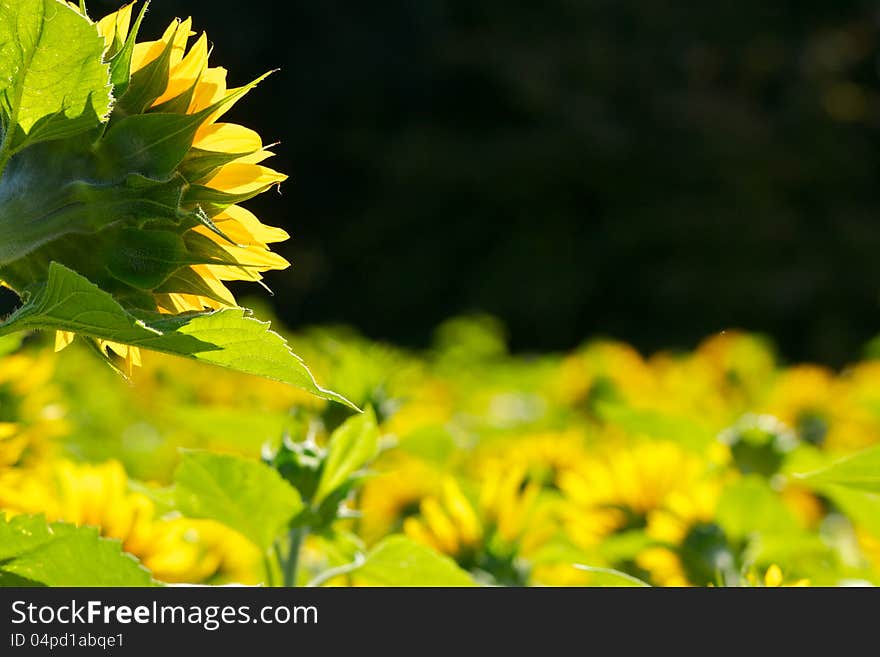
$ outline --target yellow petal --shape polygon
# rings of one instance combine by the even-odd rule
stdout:
[[[195,84],[207,67],[208,55],[207,39],[206,34],[202,34],[183,59],[170,70],[168,84],[164,93],[153,102],[154,107],[187,91]]]
[[[236,306],[236,300],[232,294],[221,281],[212,271],[211,267],[204,265],[195,265],[190,268],[199,275],[202,280],[211,290],[218,297],[225,303],[230,306]]]
[[[230,236],[241,244],[263,245],[287,240],[289,236],[284,229],[263,225],[254,214],[242,207],[235,205],[228,207],[212,220],[225,232],[230,225],[234,223],[240,225],[254,240],[243,240]]]
[[[258,164],[274,155],[273,151],[261,150],[256,152],[244,155],[234,161],[240,164]]]
[[[779,566],[773,563],[767,570],[765,574],[765,584],[769,587],[779,587],[783,581],[783,575]]]
[[[223,304],[215,300],[197,295],[178,293],[164,293],[155,295],[160,311],[172,314],[179,314],[183,312],[195,311],[200,312],[206,308],[215,309],[223,308]]]
[[[413,517],[407,517],[403,523],[403,530],[406,535],[413,540],[429,547],[439,552],[442,552],[442,548],[434,538],[434,537],[421,521]]]
[[[225,98],[238,95],[224,103],[211,114],[203,124],[202,129],[214,123],[229,110],[254,87],[255,82],[242,87],[226,90],[226,69],[208,69],[207,73],[217,70],[221,72],[216,79],[209,79],[205,80],[206,89],[201,94],[202,80],[197,88],[194,100],[190,108],[190,113],[195,113]],[[260,79],[266,78],[267,74]]]
[[[245,163],[233,162],[222,167],[206,184],[208,187],[234,195],[254,193],[267,188],[272,185],[286,180],[287,176],[264,166]]]
[[[58,352],[69,346],[73,342],[75,335],[73,332],[63,331],[56,331],[55,336],[54,352]]]
[[[179,21],[175,20],[166,29],[160,40],[136,43],[133,50],[131,64],[131,69],[132,73],[146,66],[157,58],[164,51],[165,47],[174,35],[180,25]]]
[[[111,341],[103,340],[98,340],[98,345],[102,351],[108,350],[113,352],[123,360],[123,369],[129,377],[133,374],[133,368],[142,365],[140,350],[136,347],[131,346]]]
[[[108,47],[112,44],[115,37],[121,41],[125,41],[129,33],[131,15],[134,3],[133,2],[124,6],[117,11],[110,14],[99,20],[97,24],[99,31],[104,38],[105,42]]]
[[[427,525],[435,537],[443,552],[450,554],[455,554],[458,550],[458,536],[455,527],[443,510],[438,501],[433,498],[425,498],[421,504],[421,511]]]
[[[479,539],[482,533],[482,529],[478,519],[472,507],[453,478],[450,478],[444,481],[443,488],[444,505],[452,518],[457,524],[462,541],[468,545],[474,545]]]
[[[211,106],[224,98],[227,94],[226,81],[227,72],[225,68],[219,67],[213,67],[205,70],[199,80],[188,113],[196,113]],[[197,140],[205,129],[217,119],[219,115],[212,116],[203,126],[197,134]]]
[[[226,259],[241,266],[255,269],[259,271],[274,270],[284,270],[291,264],[281,256],[273,252],[260,247],[252,246],[241,247],[230,245],[205,227],[200,226],[193,229],[207,237],[216,243],[218,247],[226,253]],[[219,265],[212,265],[216,274],[218,268],[231,267],[235,265]],[[247,279],[230,279],[220,276],[221,280],[249,280]]]
[[[235,154],[236,153],[252,153],[262,149],[262,141],[259,134],[255,131],[237,124],[227,123],[216,123],[206,127],[197,134],[192,146],[202,150]]]
[[[183,21],[180,25],[174,36],[174,42],[170,56],[170,66],[173,70],[183,59],[189,37],[195,34],[191,29],[192,21],[191,17]]]

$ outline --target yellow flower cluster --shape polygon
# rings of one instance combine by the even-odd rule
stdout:
[[[384,450],[348,503],[351,513],[335,525],[347,543],[334,545],[330,533],[307,538],[303,567],[313,573],[348,562],[357,544],[366,550],[391,534],[401,534],[455,560],[479,582],[498,585],[620,585],[640,580],[653,585],[760,586],[877,582],[880,577],[880,507],[874,494],[815,482],[802,476],[880,441],[880,366],[869,360],[838,372],[812,365],[780,366],[767,342],[753,335],[730,332],[709,338],[692,351],[643,356],[626,345],[601,340],[562,356],[524,357],[480,346],[497,338],[484,322],[457,321],[457,341],[418,355],[372,343],[346,331],[318,330],[289,337],[324,382],[377,412]],[[263,582],[261,555],[242,537],[214,523],[169,514],[154,491],[134,478],[168,484],[181,447],[204,447],[259,458],[261,445],[286,433],[296,439],[305,425],[320,444],[345,415],[340,408],[277,384],[162,357],[149,360],[128,387],[82,349],[69,350],[50,367],[47,350],[35,344],[0,359],[0,382],[5,408],[17,408],[16,431],[28,437],[28,458],[8,458],[0,480],[0,509],[98,526],[105,536],[117,538],[161,580],[195,582]],[[359,582],[342,573],[326,583],[340,585]]]
[[[833,485],[815,485],[801,476],[880,440],[880,366],[870,360],[836,372],[814,365],[779,366],[768,344],[756,336],[733,332],[711,337],[691,352],[644,357],[623,343],[593,342],[567,355],[525,358],[475,347],[489,340],[485,323],[458,320],[458,342],[416,355],[366,341],[347,331],[317,331],[289,337],[326,382],[377,412],[384,450],[349,503],[356,517],[338,521],[340,531],[366,548],[397,532],[450,557],[482,583],[509,585],[616,585],[640,580],[653,585],[736,586],[876,582],[880,569],[880,508],[874,495]],[[181,447],[203,447],[258,458],[262,444],[286,432],[296,439],[306,427],[320,443],[342,419],[341,409],[278,384],[160,356],[150,360],[127,387],[83,350],[67,350],[51,368],[50,354],[36,344],[0,359],[0,387],[12,434],[0,482],[0,509],[10,513],[44,513],[50,518],[98,526],[165,581],[265,581],[261,556],[239,535],[214,523],[168,514],[157,497],[131,477],[168,483]],[[316,564],[340,565],[350,553],[322,537],[309,537],[304,554]],[[357,582],[340,574],[331,584]]]
[[[862,362],[839,373],[814,365],[779,366],[769,345],[756,335],[730,332],[713,336],[689,353],[660,353],[646,359],[628,345],[607,341],[594,342],[562,358],[528,360],[505,356],[451,366],[447,353],[436,353],[428,375],[385,424],[398,443],[379,466],[383,473],[367,482],[361,495],[361,527],[368,542],[395,530],[451,556],[486,581],[505,584],[626,584],[625,574],[655,585],[773,585],[785,582],[875,581],[877,526],[869,517],[878,507],[872,496],[833,487],[808,487],[799,475],[878,441],[880,368],[875,362]]]
[[[51,521],[60,520],[75,524],[100,527],[103,536],[120,540],[124,550],[138,557],[157,579],[167,582],[194,582],[211,581],[222,583],[227,581],[253,583],[254,563],[259,564],[260,554],[241,536],[212,521],[187,519],[179,517],[163,517],[152,500],[144,494],[130,490],[128,479],[122,465],[113,460],[98,465],[76,464],[66,460],[56,460],[33,468],[11,469],[0,475],[0,507],[9,515],[20,513],[42,513]]]

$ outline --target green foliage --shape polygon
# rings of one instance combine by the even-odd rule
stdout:
[[[285,382],[302,388],[318,396],[352,406],[345,398],[319,387],[300,358],[291,352],[284,340],[264,323],[250,317],[245,310],[238,308],[209,313],[171,317],[155,315],[146,320],[137,318],[126,310],[110,295],[75,272],[57,263],[50,265],[48,281],[30,292],[24,304],[0,326],[0,335],[28,329],[51,329],[72,331],[94,338],[122,343],[186,357],[220,366]]]
[[[271,186],[271,181],[236,194],[205,186],[217,168],[243,155],[232,153],[194,167],[191,157],[184,175],[178,169],[191,149],[197,130],[259,83],[267,74],[221,95],[214,103],[188,114],[190,94],[177,106],[151,104],[168,89],[174,39],[151,62],[132,73],[131,64],[135,40],[146,6],[142,8],[125,40],[117,33],[107,45],[95,25],[84,14],[57,0],[10,0],[0,5],[0,116],[3,132],[0,148],[0,281],[18,293],[24,304],[0,326],[0,335],[34,328],[74,332],[89,338],[171,353],[289,383],[355,408],[340,396],[319,387],[303,363],[268,326],[253,319],[242,308],[229,308],[221,312],[162,316],[156,295],[182,294],[200,296],[231,306],[230,295],[195,273],[191,266],[211,264],[235,267],[250,277],[262,266],[237,258],[212,240],[191,230],[204,226],[231,247],[239,246],[222,233],[211,218],[233,203],[249,198]],[[284,177],[274,172],[266,179],[276,182]]]
[[[799,525],[790,511],[763,479],[751,475],[729,486],[725,490],[718,504],[717,519],[728,535],[736,539],[745,539],[754,534],[763,533],[779,533],[796,531]]]
[[[440,555],[426,547],[404,536],[394,535],[386,538],[375,547],[367,556],[363,564],[354,572],[357,578],[367,584],[377,586],[450,586],[463,587],[476,585],[473,579],[448,557]]]
[[[41,141],[69,137],[96,126],[109,110],[112,99],[108,65],[102,61],[103,40],[89,20],[60,0],[11,0],[0,4],[0,115],[3,125],[3,141],[0,150],[0,171],[11,156],[26,146]]]
[[[20,515],[0,523],[0,584],[150,584],[151,576],[98,531],[120,537],[167,581],[220,582],[220,569],[249,551],[263,560],[240,567],[262,584],[326,584],[339,577],[370,586],[578,583],[609,585],[741,583],[774,561],[793,573],[838,583],[853,572],[875,580],[880,457],[878,447],[828,465],[829,458],[880,436],[874,372],[834,376],[828,391],[812,390],[824,374],[780,370],[767,346],[753,336],[722,335],[693,352],[645,359],[625,345],[594,342],[567,356],[519,357],[508,351],[503,326],[491,317],[454,318],[438,329],[432,351],[418,355],[371,343],[342,329],[311,332],[301,343],[331,382],[367,412],[351,416],[352,402],[321,387],[284,339],[241,308],[170,315],[163,311],[211,304],[168,295],[192,295],[227,305],[235,302],[197,265],[221,266],[225,276],[254,279],[256,272],[285,264],[236,245],[214,221],[222,211],[284,179],[279,173],[235,161],[245,154],[193,149],[199,128],[260,81],[234,89],[211,106],[188,115],[198,82],[156,105],[167,93],[175,36],[138,71],[129,70],[142,9],[128,37],[118,34],[104,51],[95,27],[83,14],[56,0],[8,0],[0,6],[0,280],[20,295],[23,305],[0,325],[1,503]],[[58,377],[20,353],[23,331],[75,331],[113,360],[111,342],[184,357],[173,367],[152,369],[130,390],[77,361]],[[240,372],[294,385],[337,405],[290,395],[286,387],[234,378]],[[34,509],[102,528],[47,524]],[[127,480],[133,464],[161,481],[156,485]],[[195,364],[210,363],[230,371],[203,378]],[[124,464],[83,465],[97,454],[126,460]],[[228,164],[226,185],[211,185],[215,172]],[[180,445],[217,450],[179,452]]]
[[[802,479],[807,483],[814,486],[835,485],[871,493],[880,493],[880,447],[874,447],[837,461],[826,467],[819,470],[801,475]]]
[[[364,414],[350,418],[331,435],[327,454],[314,500],[318,505],[327,496],[342,485],[353,474],[376,456],[378,452],[378,431],[375,415],[370,408]]]
[[[114,43],[110,50],[111,56],[109,61],[111,81],[113,85],[113,91],[116,98],[122,97],[127,90],[131,76],[130,65],[136,39],[142,21],[150,4],[149,0],[145,0],[129,33],[124,43],[118,44]],[[118,45],[118,49],[113,48]]]
[[[56,522],[48,524],[43,516],[16,516],[9,520],[0,513],[0,584],[59,586],[148,586],[153,583],[149,573],[132,556],[122,552],[118,541],[101,538],[96,529],[87,527],[79,528],[67,523]]]
[[[179,510],[190,517],[216,520],[240,532],[265,551],[269,549],[276,538],[303,506],[300,494],[273,469],[261,463],[219,454],[192,452],[185,454],[175,476],[174,499]]]
[[[592,584],[598,586],[650,587],[649,584],[627,573],[610,568],[598,567],[581,564],[575,564],[575,568],[593,574],[593,579]]]

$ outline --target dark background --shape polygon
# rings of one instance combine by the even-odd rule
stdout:
[[[415,346],[426,344],[435,325],[453,314],[485,310],[505,321],[515,350],[566,350],[599,333],[630,341],[642,350],[691,346],[708,333],[736,326],[772,335],[784,357],[840,364],[859,357],[865,341],[880,331],[880,284],[878,10],[875,2],[819,1],[666,2],[639,0],[418,0],[289,2],[194,0],[154,0],[141,38],[156,38],[172,17],[192,15],[214,44],[212,64],[227,67],[231,84],[243,83],[272,67],[283,69],[236,106],[231,119],[258,129],[266,142],[282,140],[272,166],[291,175],[280,196],[271,192],[247,205],[266,223],[285,226],[293,238],[276,249],[295,264],[291,270],[267,275],[278,313],[292,326],[331,322],[351,323],[370,336]],[[119,2],[89,0],[92,15],[102,15]]]

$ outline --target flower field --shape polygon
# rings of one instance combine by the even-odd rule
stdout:
[[[875,442],[880,434],[880,364],[869,360],[838,373],[810,365],[781,366],[760,337],[732,332],[710,337],[690,353],[642,356],[624,344],[596,340],[570,354],[539,357],[509,356],[498,327],[487,317],[452,320],[439,329],[434,350],[418,355],[366,340],[345,330],[318,329],[290,336],[292,344],[313,364],[317,378],[376,415],[374,441],[354,466],[359,472],[330,519],[311,518],[295,581],[327,585],[378,584],[606,585],[824,585],[875,581],[880,554]],[[0,504],[12,521],[21,514],[44,514],[48,520],[97,527],[102,536],[116,539],[161,582],[266,584],[284,577],[240,519],[209,508],[174,510],[174,488],[186,474],[188,455],[210,454],[272,464],[306,496],[316,488],[308,464],[324,458],[328,437],[362,417],[285,385],[152,353],[128,385],[86,349],[72,348],[57,356],[45,340],[30,340],[18,348],[7,340],[2,366],[3,432]],[[397,562],[411,550],[425,571],[401,571]],[[229,482],[237,504],[253,498],[244,481]],[[269,515],[271,501],[254,499],[252,513]]]
[[[454,318],[437,327],[431,347],[417,352],[370,340],[343,326],[287,330],[262,296],[239,303],[227,285],[261,283],[290,264],[271,247],[289,238],[285,230],[265,224],[242,204],[287,179],[265,163],[274,154],[255,130],[223,119],[266,75],[237,87],[224,67],[208,65],[214,50],[190,20],[174,20],[157,40],[138,35],[146,4],[93,20],[83,5],[47,0],[6,0],[0,4],[0,282],[16,299],[16,309],[0,322],[0,585],[139,586],[178,584],[297,586],[783,586],[875,584],[880,576],[880,365],[878,344],[867,345],[866,359],[841,370],[781,362],[768,339],[733,329],[708,337],[690,351],[641,354],[625,343],[596,338],[567,353],[510,353],[501,323],[484,314]]]

